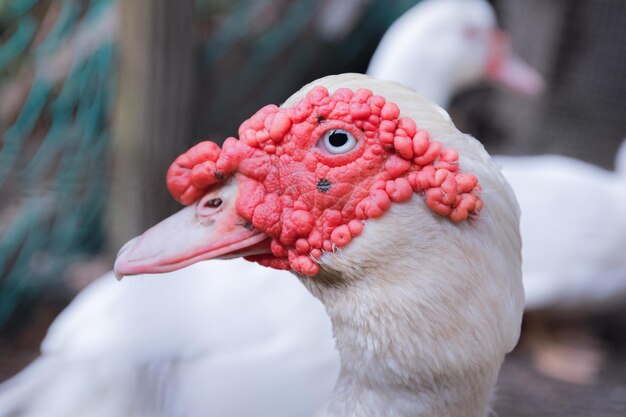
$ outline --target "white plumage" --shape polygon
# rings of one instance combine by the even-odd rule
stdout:
[[[513,53],[507,36],[497,28],[494,11],[486,0],[426,0],[420,2],[395,21],[385,34],[370,61],[367,74],[376,78],[398,82],[433,100],[442,107],[446,107],[455,94],[482,81],[489,80],[525,94],[536,94],[543,89],[543,80],[541,75]]]
[[[524,260],[523,267],[527,309],[553,309],[585,311],[609,310],[626,297],[626,258],[623,251],[626,246],[626,178],[623,161],[618,162],[618,172],[612,172],[575,159],[552,155],[529,157],[496,157],[497,161],[503,166],[503,172],[514,188],[522,210],[521,230],[524,244],[523,249]],[[626,149],[626,142],[622,147],[622,155]]]
[[[128,280],[119,285],[108,273],[86,288],[53,323],[42,345],[42,356],[16,377],[0,386],[0,416],[16,415],[27,417],[64,417],[75,414],[87,417],[120,415],[135,416],[267,416],[279,417],[312,415],[315,410],[330,394],[339,369],[339,361],[330,332],[330,321],[318,302],[312,299],[306,290],[287,273],[266,269],[242,260],[229,262],[204,262],[183,270],[162,275]],[[429,81],[429,75],[415,71],[416,77],[424,82],[418,90],[448,83],[438,78]],[[431,18],[448,28],[447,18],[441,18],[436,8]],[[491,27],[493,17],[487,14],[487,25]],[[418,69],[424,71],[429,67],[422,65]],[[418,38],[416,44],[426,42]]]
[[[405,13],[388,29],[372,57],[367,70],[367,74],[376,78],[394,81],[413,89],[444,107],[448,106],[450,100],[457,91],[484,78],[485,64],[488,59],[490,46],[489,41],[490,31],[495,29],[495,17],[491,8],[485,1],[477,0],[422,1]]]

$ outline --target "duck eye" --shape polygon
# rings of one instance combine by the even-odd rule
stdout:
[[[328,153],[333,155],[346,153],[355,148],[357,141],[354,136],[345,130],[339,129],[333,129],[325,132],[318,146],[320,147]]]

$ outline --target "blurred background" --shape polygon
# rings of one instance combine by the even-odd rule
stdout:
[[[78,291],[112,267],[112,259],[120,245],[178,208],[164,186],[165,171],[176,156],[203,139],[219,140],[236,133],[239,124],[266,103],[280,103],[301,86],[321,76],[345,72],[364,72],[377,44],[389,25],[419,0],[56,0],[0,0],[0,382],[11,376],[37,356],[39,345],[49,324]],[[620,0],[492,0],[502,27],[510,34],[515,50],[545,77],[546,89],[540,96],[528,98],[482,84],[460,94],[453,101],[449,110],[458,128],[480,139],[490,153],[510,155],[562,154],[613,170],[616,152],[626,135],[626,3]],[[626,411],[626,324],[625,309],[588,318],[604,351],[595,377],[581,384],[544,374],[531,364],[531,350],[522,342],[503,368],[496,409],[503,416],[623,416]]]

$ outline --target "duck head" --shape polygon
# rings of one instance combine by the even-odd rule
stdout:
[[[262,108],[239,128],[240,139],[228,138],[222,148],[210,141],[200,143],[178,158],[169,169],[166,182],[172,195],[187,207],[128,243],[120,251],[115,268],[118,276],[172,271],[205,259],[243,256],[267,266],[292,270],[302,275],[312,276],[317,274],[324,255],[344,247],[361,234],[369,219],[379,218],[394,204],[402,204],[418,193],[432,213],[457,223],[472,219],[482,208],[479,180],[476,176],[461,169],[457,149],[430,138],[428,127],[419,120],[404,116],[396,103],[367,88],[339,88],[331,92],[321,83],[280,107],[272,105]],[[436,112],[443,120],[447,117],[437,108]]]
[[[368,69],[368,74],[377,78],[397,81],[434,100],[444,107],[453,95],[482,81],[487,80],[526,95],[535,95],[542,91],[544,84],[542,76],[534,69],[513,53],[508,35],[497,27],[494,11],[486,0],[426,0],[419,3],[399,18],[387,31],[373,56]]]

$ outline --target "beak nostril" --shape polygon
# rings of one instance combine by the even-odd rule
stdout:
[[[221,198],[213,198],[205,201],[204,206],[206,208],[217,208],[221,206],[223,202]]]
[[[202,216],[212,216],[216,214],[221,211],[217,209],[223,205],[223,200],[218,197],[212,197],[206,196],[199,202],[196,209],[198,214]]]

